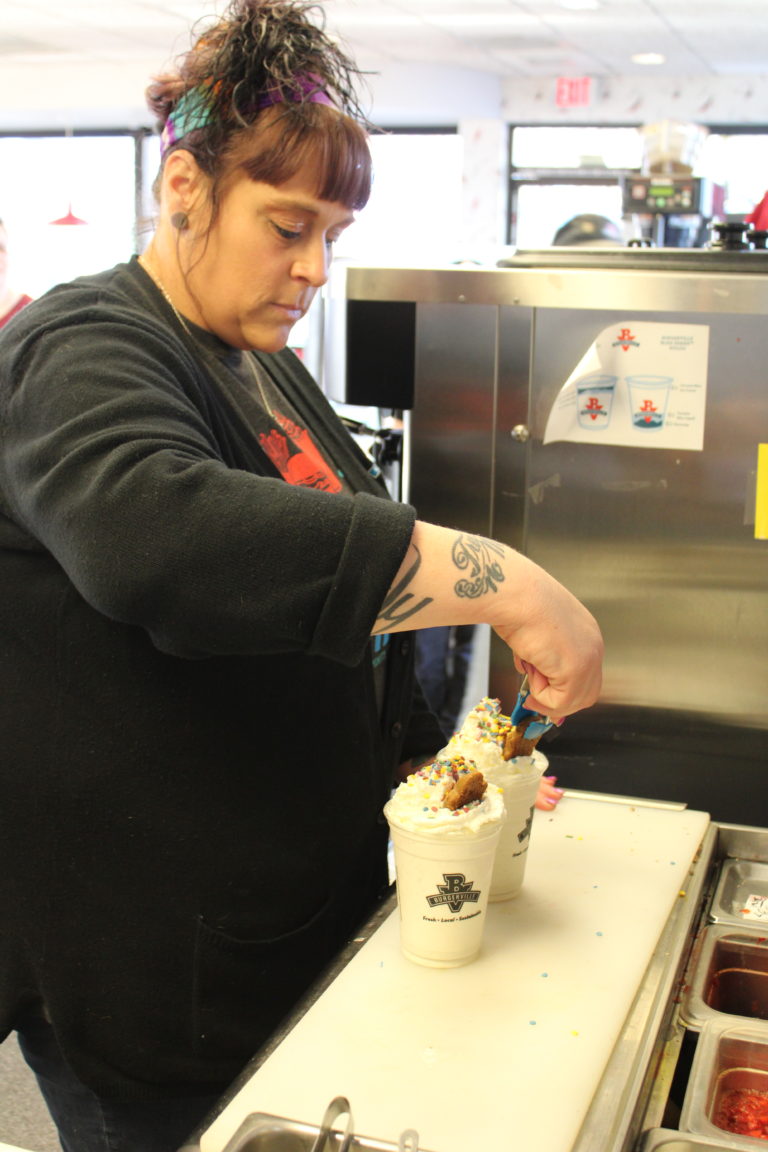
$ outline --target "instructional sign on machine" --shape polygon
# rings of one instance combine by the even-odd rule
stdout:
[[[623,320],[602,330],[565,382],[554,403],[547,422],[543,443],[562,441],[701,451],[703,446],[708,360],[709,326]]]

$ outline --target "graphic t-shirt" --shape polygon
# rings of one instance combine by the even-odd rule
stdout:
[[[275,383],[254,357],[242,357],[240,379],[248,383],[251,396],[262,405],[271,425],[270,429],[257,432],[259,445],[284,479],[290,484],[314,488],[332,493],[350,491],[343,474],[323,452],[303,423],[300,417],[277,387]]]
[[[305,428],[279,408],[276,403],[271,414],[277,427],[267,433],[261,433],[258,438],[261,447],[286,481],[295,485],[316,488],[333,493],[343,491],[342,480],[337,472],[327,461]]]

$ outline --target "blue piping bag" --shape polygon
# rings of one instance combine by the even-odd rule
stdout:
[[[516,726],[526,719],[533,717],[528,724],[525,731],[526,739],[537,740],[554,726],[555,722],[546,717],[542,718],[540,713],[525,707],[525,701],[530,694],[527,674],[522,681],[515,706],[510,715],[511,724]]]

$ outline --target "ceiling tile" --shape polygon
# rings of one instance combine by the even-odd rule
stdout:
[[[635,51],[659,51],[667,58],[656,75],[765,75],[768,70],[768,51],[764,29],[768,0],[602,0],[596,10],[577,11],[566,8],[560,0],[326,0],[324,7],[328,30],[341,36],[364,66],[423,63],[496,71],[501,75],[555,74],[566,68],[598,75],[632,73],[629,57]],[[2,0],[0,7],[0,54],[5,64],[68,57],[84,62],[125,61],[126,66],[142,55],[166,62],[189,45],[191,25],[198,19],[210,17],[226,8],[226,0],[80,0],[64,5],[57,0]]]

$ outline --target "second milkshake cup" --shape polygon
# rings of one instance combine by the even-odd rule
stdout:
[[[536,797],[541,776],[548,763],[543,755],[536,751],[530,756],[516,758],[507,762],[506,768],[495,769],[491,778],[502,790],[506,816],[496,853],[489,897],[492,902],[510,899],[518,895],[523,884]]]
[[[455,967],[471,962],[480,951],[485,924],[492,872],[505,812],[500,789],[488,785],[484,796],[453,810],[442,806],[443,793],[455,777],[483,777],[461,762],[437,761],[400,785],[384,809],[390,828],[394,850],[402,952],[414,962],[433,967]]]
[[[511,727],[510,718],[502,713],[499,699],[484,697],[468,714],[463,723],[439,756],[462,756],[482,772],[490,787],[495,785],[501,789],[507,814],[497,850],[490,895],[491,902],[511,899],[520,892],[524,878],[533,812],[539,781],[548,764],[546,756],[535,748],[528,754],[505,758],[505,745]]]

